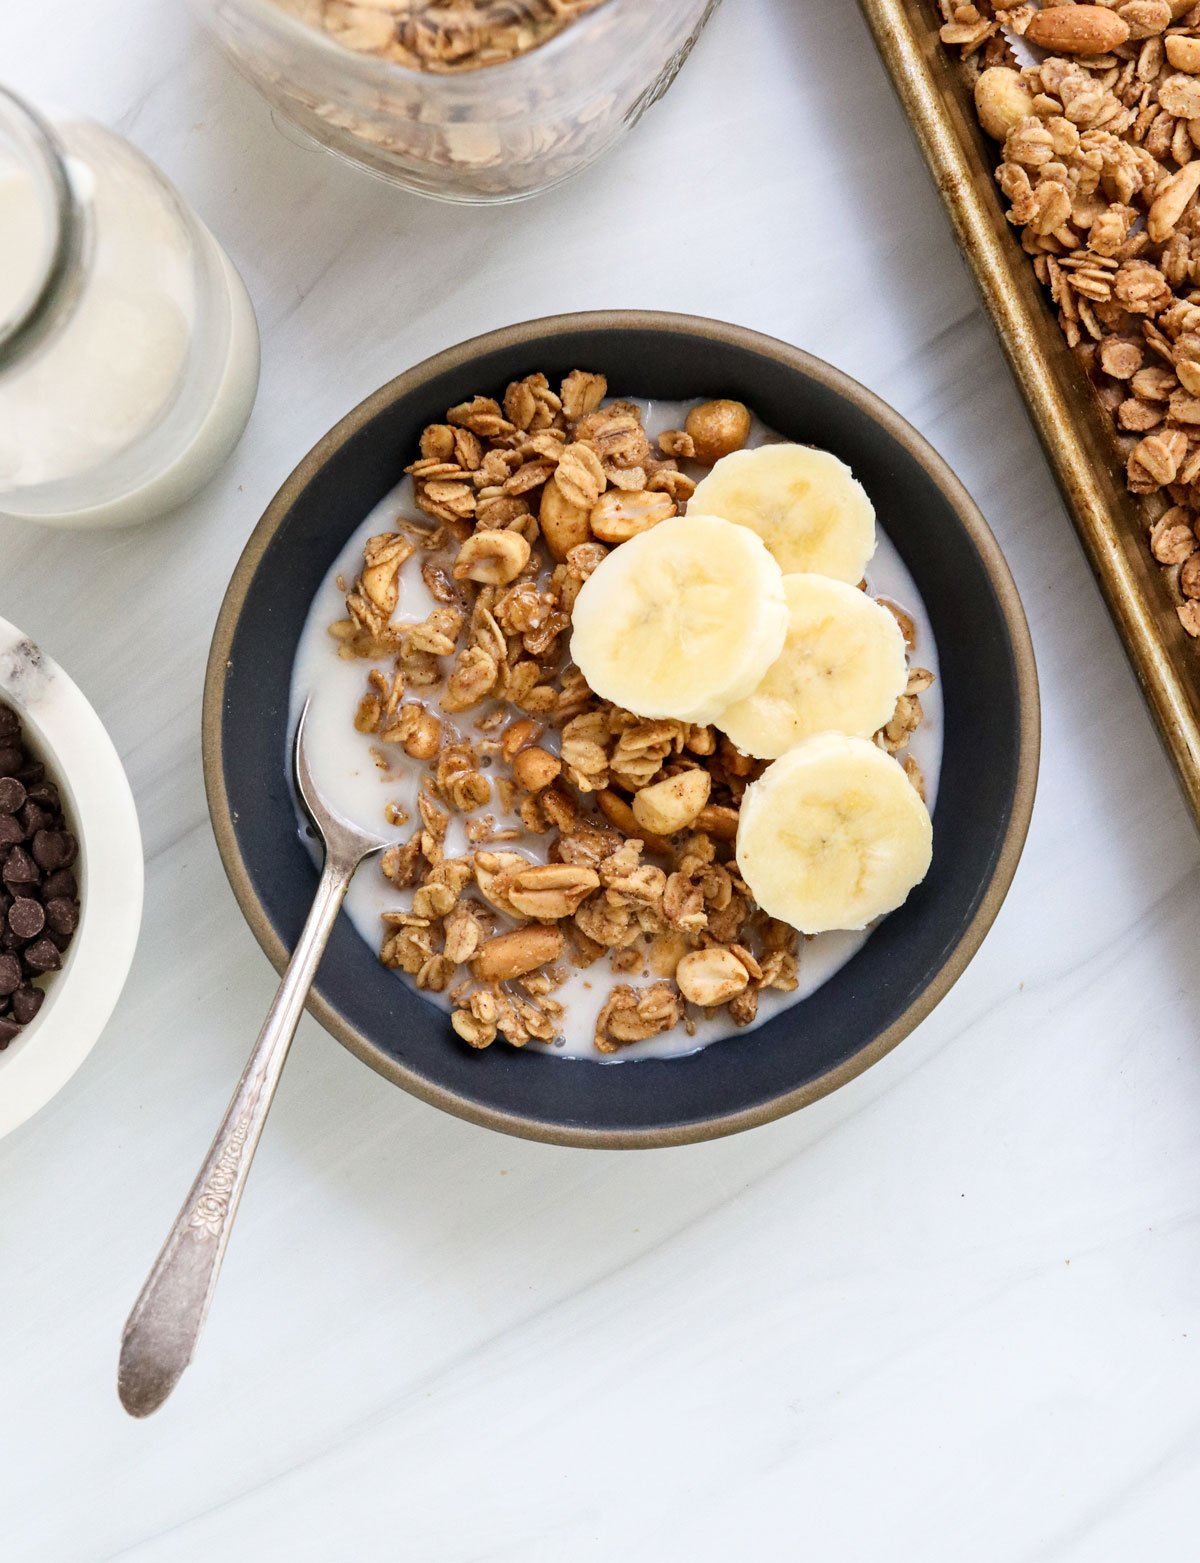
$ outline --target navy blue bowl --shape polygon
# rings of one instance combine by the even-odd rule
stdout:
[[[1036,671],[1028,630],[1011,575],[987,525],[963,487],[920,435],[869,392],[828,365],[784,344],[732,325],[675,315],[619,311],[555,317],[492,333],[440,354],[391,381],[344,418],[295,469],[260,520],[234,572],[215,630],[205,688],[203,750],[209,806],[222,859],[241,908],[270,961],[282,971],[314,895],[315,870],[297,834],[286,755],[291,667],[312,597],[348,536],[401,477],[425,425],[475,393],[500,396],[508,382],[538,370],[555,380],[577,366],[603,371],[613,394],[673,399],[720,396],[742,399],[785,438],[828,448],[854,469],[917,584],[934,627],[946,715],[931,872],[902,908],[884,920],[857,954],[815,993],[764,1025],[685,1057],[604,1066],[496,1045],[480,1053],[458,1043],[444,1014],[387,971],[344,916],[335,929],[308,1007],[328,1031],[382,1075],[437,1106],[493,1129],[564,1144],[618,1148],[683,1143],[745,1129],[799,1108],[844,1083],[893,1048],[941,999],[975,953],[1011,882],[1029,823],[1038,765],[1039,719]]]

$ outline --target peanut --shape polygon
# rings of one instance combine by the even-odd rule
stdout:
[[[540,528],[550,552],[557,561],[563,562],[571,550],[577,546],[592,541],[589,520],[591,507],[575,503],[568,499],[556,483],[550,482],[544,486],[538,517]]]
[[[1112,10],[1100,5],[1079,4],[1058,6],[1037,11],[1030,20],[1025,33],[1028,42],[1051,53],[1084,56],[1105,54],[1128,40],[1130,32],[1128,24]]]
[[[538,746],[522,749],[512,760],[513,774],[521,786],[531,792],[538,792],[551,784],[560,774],[562,768],[559,758]]]
[[[730,950],[721,946],[714,946],[707,949],[693,951],[681,957],[675,969],[675,980],[684,998],[699,1006],[707,1008],[724,1004],[748,987],[749,975],[746,968]]]
[[[470,963],[473,976],[480,982],[503,982],[526,974],[560,957],[564,948],[564,936],[558,928],[539,925],[530,925],[494,937],[485,942]]]
[[[602,495],[590,512],[590,527],[593,534],[605,542],[615,544],[623,542],[647,530],[675,514],[675,504],[667,493],[652,491],[627,492],[614,488]]]
[[[1003,142],[1012,128],[1020,121],[1033,114],[1033,96],[1016,69],[998,66],[985,69],[980,75],[975,86],[975,103],[980,122],[987,133],[999,142]]]
[[[508,584],[518,576],[528,563],[531,551],[529,542],[518,532],[502,529],[488,529],[475,532],[461,544],[453,569],[453,575],[456,580],[469,579],[485,584],[496,585]]]
[[[685,431],[692,441],[695,459],[705,465],[712,465],[726,455],[743,447],[750,433],[751,417],[748,408],[740,402],[731,400],[715,400],[698,405],[688,413],[685,423]]]
[[[633,798],[632,811],[639,826],[656,834],[666,836],[687,828],[695,821],[707,801],[711,786],[711,778],[707,770],[689,769],[638,791]]]
[[[544,921],[551,921],[572,916],[584,899],[600,886],[600,878],[594,870],[585,866],[551,863],[528,867],[515,876],[508,888],[508,898],[522,915]]]
[[[405,710],[412,713],[408,723],[408,731],[403,741],[403,749],[410,758],[421,760],[432,759],[438,752],[441,740],[441,723],[437,716],[427,709],[414,703]]]
[[[1200,73],[1200,38],[1181,36],[1168,36],[1165,40],[1166,59],[1175,70],[1193,74]]]

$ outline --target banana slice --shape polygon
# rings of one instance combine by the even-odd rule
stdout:
[[[844,463],[827,451],[801,445],[776,443],[734,452],[720,460],[698,486],[690,502],[689,511],[719,516],[758,533],[785,573],[817,573],[852,584],[859,582],[876,547],[875,514],[869,497]]]
[[[898,907],[929,870],[932,853],[932,827],[928,812],[900,765],[867,739],[827,733],[809,739],[776,761],[746,790],[741,807],[735,855],[741,874],[762,910],[810,935],[834,929],[858,929]]]
[[[755,688],[783,647],[788,618],[781,571],[759,538],[747,530],[715,517],[690,514],[667,519],[616,547],[585,582],[574,605],[571,655],[595,693],[641,716],[707,723]]]
[[[785,575],[784,588],[789,610],[789,628],[783,651],[753,693],[730,708],[716,723],[743,753],[773,760],[815,733],[836,732],[867,738],[888,722],[907,683],[906,646],[897,621],[889,611],[857,588],[818,574]]]

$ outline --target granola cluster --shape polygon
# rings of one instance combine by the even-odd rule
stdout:
[[[313,19],[338,43],[355,51],[379,56],[408,68],[442,74],[463,72],[501,64],[544,44],[578,18],[602,4],[604,0],[318,0]]]
[[[1184,0],[1103,0],[1102,4],[1045,3],[1039,8],[1006,0],[941,1],[943,42],[958,47],[976,74],[976,102],[983,127],[1004,146],[996,178],[1009,205],[1007,215],[1058,309],[1060,325],[1088,372],[1113,423],[1132,494],[1148,498],[1149,549],[1168,574],[1180,620],[1188,635],[1200,639],[1200,208],[1200,5]],[[1012,45],[1018,37],[1038,62],[1019,69]]]
[[[652,444],[636,403],[608,400],[604,376],[576,370],[555,389],[541,373],[509,384],[502,401],[477,395],[425,429],[410,472],[422,521],[407,519],[367,543],[359,576],[346,586],[346,617],[330,627],[342,655],[372,661],[354,725],[372,738],[380,770],[398,778],[420,764],[419,818],[408,841],[383,855],[382,872],[409,904],[386,914],[381,960],[453,1001],[453,1030],[472,1047],[552,1040],[562,1029],[561,985],[570,971],[604,961],[625,980],[611,989],[596,1020],[595,1047],[606,1054],[724,1008],[734,1026],[754,1020],[762,991],[797,986],[797,933],[758,910],[733,858],[741,798],[766,764],[741,755],[714,727],[640,718],[594,695],[568,657],[572,607],[583,583],[611,549],[683,508],[696,485],[681,463],[717,459],[746,440],[751,420],[742,404],[708,402]],[[915,667],[893,717],[875,740],[891,754],[903,751],[922,719],[920,697],[933,675]],[[420,623],[396,620],[402,570],[417,572],[437,606]],[[911,648],[914,622],[890,603]],[[920,790],[921,776],[910,756],[905,767]],[[404,823],[405,811],[391,805],[391,822]]]

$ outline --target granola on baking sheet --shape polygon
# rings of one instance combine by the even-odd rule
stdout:
[[[473,1047],[551,1041],[561,1030],[562,1005],[555,996],[569,971],[605,962],[622,980],[597,1001],[595,1048],[606,1054],[723,1010],[734,1027],[753,1022],[763,990],[797,988],[797,933],[757,909],[733,857],[742,795],[767,764],[747,757],[713,727],[637,716],[593,694],[567,655],[573,607],[584,582],[614,548],[683,510],[696,485],[685,468],[701,449],[712,462],[745,442],[751,419],[741,403],[711,402],[693,409],[686,428],[649,438],[637,403],[608,399],[604,375],[576,369],[556,386],[536,372],[509,385],[501,401],[479,394],[424,429],[412,464],[415,516],[368,540],[357,577],[346,584],[346,616],[330,627],[344,657],[372,660],[353,724],[376,743],[380,768],[417,764],[421,779],[413,834],[382,858],[382,872],[408,904],[386,913],[381,959],[428,991],[448,994],[456,1035]],[[876,744],[900,759],[918,792],[924,781],[906,746],[922,720],[921,696],[934,675],[916,666]],[[402,572],[416,572],[436,605],[420,623],[397,620]],[[888,602],[912,651],[916,626],[900,606]]]
[[[1113,434],[1125,460],[1128,489],[1146,500],[1148,547],[1168,576],[1182,628],[1200,643],[1200,206],[1200,5],[1180,0],[1118,0],[1097,4],[1043,1],[1040,7],[1003,0],[941,1],[943,43],[958,49],[974,79],[975,104],[983,129],[1003,146],[995,177],[1008,204],[1007,215],[1056,307],[1062,330],[1086,369],[1112,421]]]

